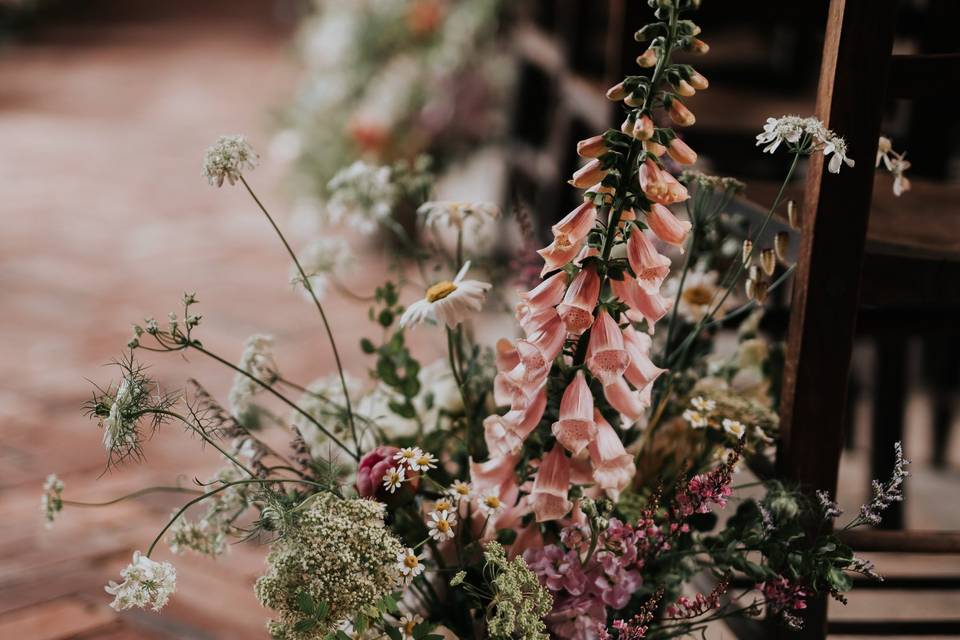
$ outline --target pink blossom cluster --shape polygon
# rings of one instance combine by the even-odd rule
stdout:
[[[767,608],[774,613],[801,611],[807,608],[806,598],[809,594],[805,588],[783,576],[755,585],[756,589],[764,595]]]
[[[697,475],[690,479],[685,486],[678,491],[674,499],[673,508],[675,518],[686,518],[696,513],[709,513],[714,504],[721,509],[726,506],[727,500],[732,493],[731,482],[732,477],[731,470],[739,454],[733,453],[725,463],[704,474]]]

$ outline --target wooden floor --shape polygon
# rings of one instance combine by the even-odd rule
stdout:
[[[234,361],[247,334],[264,331],[277,335],[280,364],[290,376],[305,381],[330,370],[330,356],[310,308],[286,286],[288,263],[266,226],[239,190],[209,188],[199,174],[202,151],[219,133],[246,132],[264,155],[264,164],[252,177],[268,201],[280,202],[278,183],[283,168],[268,159],[269,109],[282,104],[296,81],[285,32],[273,25],[269,3],[205,3],[204,14],[187,21],[174,19],[187,3],[166,2],[153,14],[93,15],[77,24],[43,29],[38,39],[0,50],[0,177],[3,227],[0,233],[0,489],[0,637],[20,640],[265,638],[266,611],[258,606],[250,586],[263,567],[263,549],[252,544],[234,545],[229,562],[177,558],[178,592],[161,615],[143,612],[113,613],[102,585],[116,577],[135,549],[144,550],[177,500],[165,495],[98,509],[65,511],[52,530],[44,530],[38,507],[40,487],[47,472],[56,472],[66,481],[68,498],[93,501],[107,499],[148,484],[190,480],[219,466],[216,457],[175,428],[162,431],[148,444],[146,463],[100,476],[104,459],[96,426],[80,415],[91,381],[105,383],[111,375],[101,364],[120,353],[131,321],[173,310],[183,290],[197,290],[206,324],[200,335],[208,347]],[[950,472],[919,472],[916,508],[909,512],[918,526],[957,526],[955,503],[957,454]],[[223,395],[231,376],[207,361],[169,358],[151,361],[160,382],[175,386],[189,374]],[[863,593],[842,616],[895,616],[916,606],[956,615],[958,601],[935,595],[909,605]],[[355,345],[367,326],[355,321],[357,308],[333,297],[333,321],[349,364],[363,366]],[[847,502],[859,499],[863,480],[855,456],[845,472]],[[377,268],[367,268],[350,282],[367,289]],[[902,558],[893,562],[905,572],[921,560]],[[942,570],[960,572],[954,558]],[[923,420],[923,397],[913,410]]]

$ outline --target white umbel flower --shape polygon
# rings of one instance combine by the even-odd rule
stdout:
[[[772,155],[784,142],[791,151],[807,155],[820,150],[828,161],[828,170],[833,173],[838,173],[843,164],[853,168],[855,161],[847,156],[847,144],[843,138],[827,128],[821,121],[814,117],[802,118],[794,114],[777,118],[768,118],[761,133],[756,136],[757,145],[764,145],[763,151]]]
[[[224,135],[219,138],[216,143],[208,148],[205,154],[202,171],[204,177],[206,177],[210,185],[221,187],[225,180],[232,186],[240,179],[243,169],[254,169],[259,157],[243,135]]]
[[[399,324],[403,327],[428,322],[435,325],[439,320],[450,328],[454,328],[461,322],[481,310],[485,297],[485,292],[491,288],[491,283],[463,279],[471,266],[468,260],[463,266],[453,281],[442,281],[433,285],[426,290],[424,298],[413,303],[404,311]]]
[[[167,602],[171,594],[175,591],[176,574],[174,566],[166,562],[156,562],[137,551],[133,554],[133,561],[121,573],[124,582],[118,584],[112,581],[105,587],[105,591],[115,597],[109,606],[118,611],[136,607],[143,608],[149,606],[155,611],[159,611]]]
[[[51,528],[57,513],[61,511],[63,507],[62,494],[64,487],[63,482],[54,474],[49,474],[43,486],[43,493],[41,497],[41,510],[45,516],[45,528]]]
[[[424,217],[424,225],[433,227],[444,226],[462,230],[469,220],[480,226],[500,218],[500,209],[496,204],[487,202],[434,201],[430,201],[425,203],[418,208],[418,214]]]

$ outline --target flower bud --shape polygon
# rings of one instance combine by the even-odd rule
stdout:
[[[655,66],[657,62],[657,55],[656,51],[653,47],[649,47],[644,53],[637,57],[636,62],[640,67],[646,68],[650,68]]]
[[[633,131],[636,123],[636,119],[635,119],[632,114],[627,116],[621,125],[620,130],[625,134],[633,136]]]
[[[745,289],[745,293],[748,299],[753,300],[755,297],[755,281],[751,278],[747,278],[744,285]]]
[[[643,147],[645,151],[657,157],[661,157],[666,151],[666,147],[657,143],[652,140],[647,140],[643,142]]]
[[[784,231],[776,233],[774,247],[777,257],[782,261],[786,262],[787,258],[787,253],[789,249],[789,234]]]
[[[798,225],[796,203],[792,200],[787,201],[787,216],[788,222],[791,227],[795,229],[799,229]]]
[[[696,91],[694,87],[689,83],[685,80],[680,79],[675,87],[678,94],[685,97],[690,97],[695,95]]]
[[[582,140],[577,143],[577,153],[580,157],[587,158],[597,158],[605,153],[607,149],[603,134]]]
[[[699,91],[705,90],[709,87],[709,83],[707,79],[701,74],[699,72],[693,71],[689,78],[687,79],[691,86],[695,89]]]
[[[761,267],[766,275],[772,276],[776,267],[776,256],[774,250],[769,248],[766,248],[761,251],[760,261]]]
[[[673,160],[680,164],[691,165],[695,163],[697,159],[697,153],[682,140],[679,138],[673,138],[670,142],[667,148],[667,152]]]
[[[619,101],[624,99],[627,95],[626,90],[622,81],[607,89],[606,96],[608,100],[615,101]]]
[[[710,48],[708,44],[698,38],[695,37],[691,39],[690,44],[688,48],[689,51],[696,54],[706,54]]]
[[[648,115],[643,115],[635,121],[632,130],[632,134],[634,138],[643,141],[648,140],[653,136],[654,130],[654,125],[652,120]]]
[[[744,265],[748,264],[750,260],[753,248],[753,244],[750,239],[746,239],[743,241],[742,254],[742,261]]]
[[[768,280],[760,280],[755,282],[754,289],[754,298],[758,304],[764,304],[767,298],[770,284]]]
[[[639,96],[635,94],[631,93],[624,98],[624,102],[627,106],[635,108],[642,106],[644,102],[643,96]]]
[[[569,183],[576,188],[585,188],[590,186],[597,182],[601,181],[606,173],[598,159],[592,159],[574,173]]]
[[[692,126],[697,121],[694,115],[679,99],[675,99],[670,102],[668,113],[669,116],[672,121],[679,126]]]

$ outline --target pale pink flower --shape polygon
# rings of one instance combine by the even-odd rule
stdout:
[[[599,134],[577,142],[577,153],[580,157],[587,158],[597,158],[604,154],[607,150],[605,139],[603,134]]]
[[[541,271],[541,276],[563,267],[575,258],[584,246],[586,237],[573,240],[565,236],[556,236],[551,244],[537,252],[544,260],[545,264]]]
[[[544,367],[549,368],[550,363],[559,355],[566,339],[566,330],[561,318],[557,315],[526,338],[517,341],[517,350],[519,354],[521,363],[530,372],[537,372]]]
[[[626,369],[629,364],[630,357],[624,347],[623,337],[620,328],[606,310],[602,309],[598,315],[592,328],[587,350],[586,364],[591,373],[605,385],[614,382]]]
[[[510,454],[505,456],[491,457],[487,462],[477,463],[471,459],[469,463],[470,475],[470,482],[476,494],[485,493],[489,490],[494,489],[498,491],[514,479],[514,470],[520,459],[519,454]]]
[[[533,485],[530,500],[537,522],[541,522],[560,519],[569,512],[573,504],[567,499],[570,480],[570,463],[562,447],[555,445],[551,451],[546,454],[542,460]]]
[[[669,275],[671,262],[668,257],[660,254],[644,231],[635,228],[628,241],[627,246],[627,255],[630,266],[643,286],[649,290],[655,291],[659,289],[665,278]]]
[[[600,278],[595,267],[591,265],[579,272],[568,287],[562,303],[556,308],[567,330],[571,334],[579,336],[593,324],[593,313],[598,301],[600,290]]]
[[[632,423],[639,419],[644,413],[649,404],[649,397],[644,395],[642,391],[632,390],[622,376],[611,384],[604,387],[604,394],[609,404],[626,417]]]
[[[509,340],[502,338],[496,342],[496,354],[495,352],[496,366],[498,371],[508,371],[516,366],[519,362],[519,356],[515,347]]]
[[[666,207],[659,204],[653,204],[646,217],[646,221],[651,231],[662,241],[675,246],[682,247],[691,228],[691,223],[687,221],[681,221]]]
[[[599,159],[594,158],[575,171],[569,183],[576,188],[584,189],[602,180],[606,173]]]
[[[667,146],[667,152],[673,160],[680,164],[687,165],[691,165],[695,163],[698,157],[696,152],[680,138],[673,138]]]
[[[577,455],[592,441],[596,434],[596,427],[593,422],[594,403],[592,395],[582,370],[578,370],[573,379],[568,385],[561,399],[559,414],[559,420],[552,425],[552,432],[559,443],[573,454]]]
[[[630,364],[624,374],[625,378],[635,387],[639,389],[647,387],[667,370],[657,367],[650,359],[649,355],[652,347],[652,339],[648,334],[638,331],[632,327],[628,327],[623,331],[624,343],[627,351],[630,355]]]
[[[555,307],[563,298],[567,283],[567,277],[565,273],[559,272],[544,280],[534,288],[527,292],[519,294],[522,302],[520,304],[525,314],[532,314],[547,308]]]
[[[671,120],[679,126],[692,126],[697,121],[694,115],[679,99],[673,99],[668,108],[668,114]]]
[[[586,201],[573,210],[552,226],[552,232],[555,238],[564,239],[566,244],[574,244],[578,241],[584,239],[594,227],[597,215],[596,208],[592,202]]]
[[[543,388],[525,407],[512,409],[503,416],[495,415],[488,416],[484,421],[484,434],[486,443],[491,455],[495,457],[515,453],[519,451],[525,439],[541,420],[546,406],[546,392]]]
[[[628,318],[635,321],[646,320],[652,333],[654,324],[664,317],[672,306],[672,301],[658,293],[652,293],[645,289],[636,279],[627,277],[622,280],[610,280],[611,289],[615,296],[628,305],[630,309],[627,313]]]
[[[603,489],[614,499],[618,499],[620,492],[628,486],[636,471],[635,463],[631,454],[627,453],[618,435],[611,425],[596,410],[594,418],[598,430],[597,436],[588,448],[590,457],[594,470],[593,476],[598,485]]]
[[[638,171],[638,176],[642,190],[649,199],[656,203],[667,205],[687,200],[689,196],[687,189],[668,172],[663,170],[651,159],[647,158]]]

